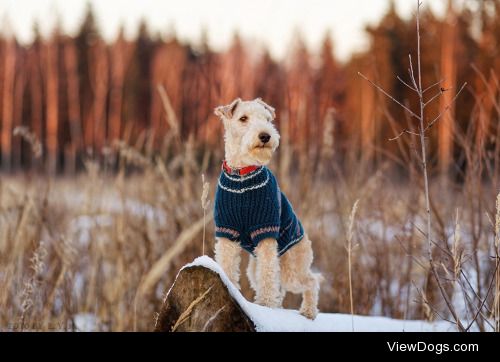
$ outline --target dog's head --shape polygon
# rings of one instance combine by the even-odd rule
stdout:
[[[253,165],[266,165],[270,160],[273,153],[279,145],[280,136],[273,124],[275,117],[275,110],[259,98],[251,101],[243,101],[239,97],[228,105],[215,108],[214,113],[221,118],[224,124],[225,132],[225,144],[226,162],[233,167],[243,167]]]

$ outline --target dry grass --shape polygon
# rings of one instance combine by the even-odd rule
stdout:
[[[390,141],[396,141],[405,136],[418,136],[420,153],[416,153],[421,165],[423,188],[423,194],[425,201],[425,218],[426,224],[423,230],[419,229],[427,241],[427,263],[424,267],[432,278],[427,281],[436,285],[439,292],[439,297],[446,305],[447,311],[452,317],[450,322],[454,323],[459,331],[468,331],[476,322],[488,298],[488,294],[482,298],[480,294],[476,292],[471,284],[470,289],[476,294],[479,304],[473,318],[467,326],[460,315],[453,301],[453,294],[449,291],[455,289],[453,285],[448,288],[444,287],[446,282],[461,280],[461,272],[462,258],[457,252],[460,235],[460,226],[458,222],[458,211],[455,226],[453,249],[451,252],[447,240],[444,241],[446,247],[435,241],[432,225],[435,217],[431,211],[431,204],[433,200],[431,196],[429,172],[429,147],[427,139],[432,127],[450,110],[454,107],[454,103],[467,84],[465,81],[446,106],[442,107],[439,114],[430,120],[425,109],[429,104],[443,96],[446,89],[440,87],[441,81],[428,86],[422,87],[421,56],[420,9],[423,3],[417,0],[416,13],[416,41],[417,45],[416,66],[414,71],[412,54],[408,54],[409,64],[408,70],[410,81],[408,85],[399,75],[395,76],[400,82],[414,92],[418,96],[419,111],[413,111],[409,106],[402,103],[378,85],[359,72],[357,73],[377,89],[377,90],[404,109],[409,117],[415,118],[418,122],[417,128],[418,132],[412,131],[416,126],[411,126],[395,135]],[[445,252],[452,263],[453,276],[450,277],[450,270],[444,261],[435,261],[436,247]],[[427,305],[427,311],[431,310],[441,318],[445,318],[434,306],[432,301],[427,298],[426,291],[422,289],[421,294],[423,302]],[[443,180],[449,173],[449,165],[442,163],[442,156],[439,163]],[[440,86],[439,90],[435,95],[429,98],[424,95],[425,91]],[[459,283],[466,301],[467,297],[466,287]],[[480,329],[484,330],[484,321],[490,324],[488,320],[483,320],[478,324]],[[446,276],[440,275],[439,271],[441,267]],[[450,138],[451,132],[444,139]],[[477,287],[480,292],[480,281]],[[476,271],[479,275],[479,267]],[[466,315],[466,320],[470,317]]]
[[[51,179],[40,176],[3,177],[0,183],[0,321],[1,330],[74,330],[79,315],[88,314],[95,316],[98,330],[152,330],[154,323],[154,315],[180,267],[203,253],[203,209],[199,204],[203,191],[198,178],[201,173],[206,172],[206,181],[214,185],[219,168],[215,157],[207,174],[203,154],[186,165],[185,159],[192,157],[186,147],[167,163],[134,149],[141,157],[129,157],[117,174],[107,173],[94,162],[87,162],[87,173],[72,179]],[[362,168],[337,175],[334,159],[322,161],[325,175],[306,180],[304,175],[291,171],[281,172],[281,181],[314,243],[316,259],[314,264],[326,278],[320,297],[320,309],[325,312],[340,312],[391,316],[397,318],[449,318],[435,287],[429,284],[425,258],[427,247],[419,230],[424,226],[423,199],[420,190],[403,182],[394,182],[394,175],[389,172],[364,173]],[[490,257],[496,234],[489,227],[487,214],[494,215],[495,190],[483,185],[480,198],[471,197],[469,184],[453,184],[441,189],[437,185],[433,193],[437,196],[433,232],[443,249],[434,257],[451,272],[445,286],[462,318],[470,321],[485,298],[486,302],[474,325],[481,325],[480,329],[488,330],[488,309],[495,320],[498,316],[498,281],[492,293],[487,294],[497,261]],[[346,268],[345,235],[353,235],[349,218],[354,200],[360,197],[364,206],[356,211],[356,258],[351,258],[350,277]],[[211,213],[207,211],[206,255],[213,256],[213,228]],[[287,296],[285,307],[298,308],[299,297]],[[248,299],[252,296],[247,281],[242,280],[243,293]],[[292,186],[308,184],[306,194]],[[424,292],[427,304],[423,305],[417,288]],[[456,213],[456,208],[460,208],[460,227]],[[281,169],[277,161],[270,168]]]
[[[191,302],[189,306],[187,307],[185,311],[182,312],[178,319],[175,323],[172,328],[172,332],[175,332],[178,327],[188,319],[192,311],[196,305],[202,301],[211,290],[213,286],[210,286],[206,291],[197,298]]]
[[[354,332],[354,305],[352,287],[352,257],[353,251],[357,244],[353,244],[354,230],[354,225],[356,213],[358,208],[359,199],[355,201],[355,202],[351,211],[347,228],[346,246],[345,247],[347,252],[348,266],[348,279],[349,287],[350,307],[352,327],[352,331]]]

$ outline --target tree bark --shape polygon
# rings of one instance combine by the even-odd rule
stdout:
[[[255,331],[255,325],[245,313],[237,302],[230,294],[227,287],[217,273],[208,268],[201,266],[186,267],[180,272],[162,305],[155,327],[156,332],[200,332],[204,331],[211,332],[250,332]]]

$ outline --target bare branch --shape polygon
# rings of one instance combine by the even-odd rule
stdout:
[[[466,308],[466,320],[470,319],[468,315],[469,311],[468,308],[472,311],[476,310],[477,312],[478,308],[475,304],[474,304],[471,298],[465,289],[465,287],[462,282],[461,280],[458,280],[464,299],[464,305],[468,306],[467,310]],[[484,313],[479,310],[479,315],[482,317],[481,322],[485,322],[491,326],[492,327],[493,327],[491,323],[488,322],[488,317],[484,315]],[[481,299],[478,300],[481,301]]]
[[[429,270],[424,266],[423,262],[420,262],[417,257],[413,256],[407,249],[404,245],[402,241],[399,237],[400,236],[395,235],[396,240],[399,242],[401,247],[406,254],[406,256],[410,257],[413,261],[425,271]]]
[[[402,79],[401,77],[397,76],[397,79],[403,84],[413,91],[418,92],[415,88],[411,86]]]
[[[443,94],[443,90],[442,92],[440,88],[439,92],[432,97],[426,102],[423,105],[424,108],[438,97],[442,95]]]
[[[461,275],[466,282],[468,286],[478,301],[482,301],[482,298],[478,295],[476,291],[472,285],[469,279],[463,270],[460,271]],[[487,307],[489,306],[485,306],[486,311],[489,313],[493,312]]]
[[[428,301],[425,295],[424,294],[418,286],[417,287],[413,280],[412,279],[412,282],[414,286],[417,291],[423,302],[425,304],[431,309],[433,313],[443,320],[444,320],[452,324],[458,324],[454,321],[450,320],[446,318],[437,311]]]
[[[440,84],[444,81],[444,78],[442,79],[437,82],[430,85],[424,89],[423,89],[422,93],[426,93],[425,92]]]
[[[415,136],[419,136],[419,134],[411,131],[407,129],[402,130],[399,134],[392,138],[387,139],[390,141],[398,140],[396,139],[400,138],[403,134],[409,134]]]
[[[417,9],[416,23],[417,37],[417,64],[418,70],[417,68],[418,74],[418,87],[416,87],[419,91],[421,96],[422,94],[422,86],[421,65],[421,47],[420,26],[420,8],[422,4],[419,0],[418,2]]]
[[[409,59],[409,63],[410,67],[408,71],[409,71],[409,74],[412,81],[415,89],[419,90],[419,88],[417,84],[415,79],[413,67],[411,54],[408,54]],[[419,94],[421,94],[420,91]]]
[[[397,100],[378,85],[372,81],[360,72],[358,70],[358,74],[370,83],[377,89],[393,101],[399,105],[414,117],[418,119],[419,119],[419,116],[412,111],[407,107]]]
[[[452,105],[460,94],[467,84],[467,82],[465,82],[457,93],[450,102],[443,110],[440,114],[433,119],[425,128],[423,132],[425,133],[428,129],[429,129],[441,118],[444,113],[450,109]]]
[[[419,120],[419,130],[418,134],[408,129],[405,129],[390,140],[396,140],[406,133],[419,136],[420,146],[421,150],[420,159],[422,167],[424,186],[426,221],[426,230],[425,232],[416,226],[416,229],[422,233],[426,238],[428,246],[427,248],[429,271],[435,281],[448,310],[453,317],[454,323],[461,332],[466,330],[454,306],[443,285],[449,279],[442,278],[437,271],[433,255],[434,246],[446,251],[438,243],[433,242],[431,234],[432,230],[431,225],[431,219],[432,221],[429,181],[428,175],[426,141],[425,132],[450,108],[467,84],[465,82],[447,106],[443,109],[439,115],[425,126],[425,107],[441,95],[447,90],[440,87],[439,93],[433,96],[426,102],[424,100],[424,92],[436,86],[440,85],[443,80],[436,82],[423,90],[422,83],[421,46],[420,21],[420,14],[421,2],[418,0],[416,14],[417,52],[417,68],[414,69],[412,55],[408,53],[409,67],[408,71],[411,82],[410,84],[406,82],[397,75],[397,79],[406,86],[417,93],[419,100],[419,113],[418,115],[410,109],[410,107],[398,101],[381,87],[370,80],[360,72],[358,74],[371,83],[374,87],[400,106],[408,112],[404,114],[409,114]],[[426,300],[424,295],[424,302],[439,316],[444,319]],[[475,319],[476,321],[481,312],[480,310]]]
[[[498,269],[499,265],[497,264],[494,271],[493,270],[492,276],[487,292],[486,296],[485,296],[480,305],[476,314],[473,319],[470,323],[466,328],[465,331],[468,331],[475,322],[477,319],[492,289],[494,281],[495,281],[495,274]]]
[[[453,257],[451,253],[447,250],[441,246],[434,240],[431,237],[431,243],[437,247],[444,253],[451,258]],[[425,237],[427,237],[427,235],[419,226],[414,223],[411,224]]]
[[[421,47],[420,24],[420,11],[421,3],[418,1],[416,17],[417,46],[418,86],[414,86],[419,92],[420,109],[419,126],[420,144],[421,148],[422,162],[422,167],[424,183],[426,218],[426,229],[428,248],[428,260],[431,272],[435,280],[441,295],[448,309],[456,323],[457,327],[460,331],[464,331],[464,327],[452,303],[443,286],[434,264],[432,252],[431,231],[431,221],[430,196],[427,165],[425,136],[424,119],[424,104],[422,88],[421,59]],[[410,65],[412,68],[411,61],[411,55],[410,58]]]

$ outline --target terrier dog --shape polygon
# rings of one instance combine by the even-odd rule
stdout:
[[[280,135],[272,123],[275,118],[275,109],[258,98],[251,101],[243,101],[238,98],[228,105],[215,108],[215,114],[222,119],[225,131],[225,158],[219,178],[215,197],[214,214],[216,233],[215,257],[232,282],[239,288],[241,249],[248,251],[251,255],[247,271],[250,284],[255,293],[255,303],[273,308],[281,307],[286,291],[303,294],[300,313],[309,319],[314,319],[318,312],[317,305],[321,275],[310,270],[313,259],[312,245],[286,196],[282,193],[274,176],[266,166],[279,144]]]

